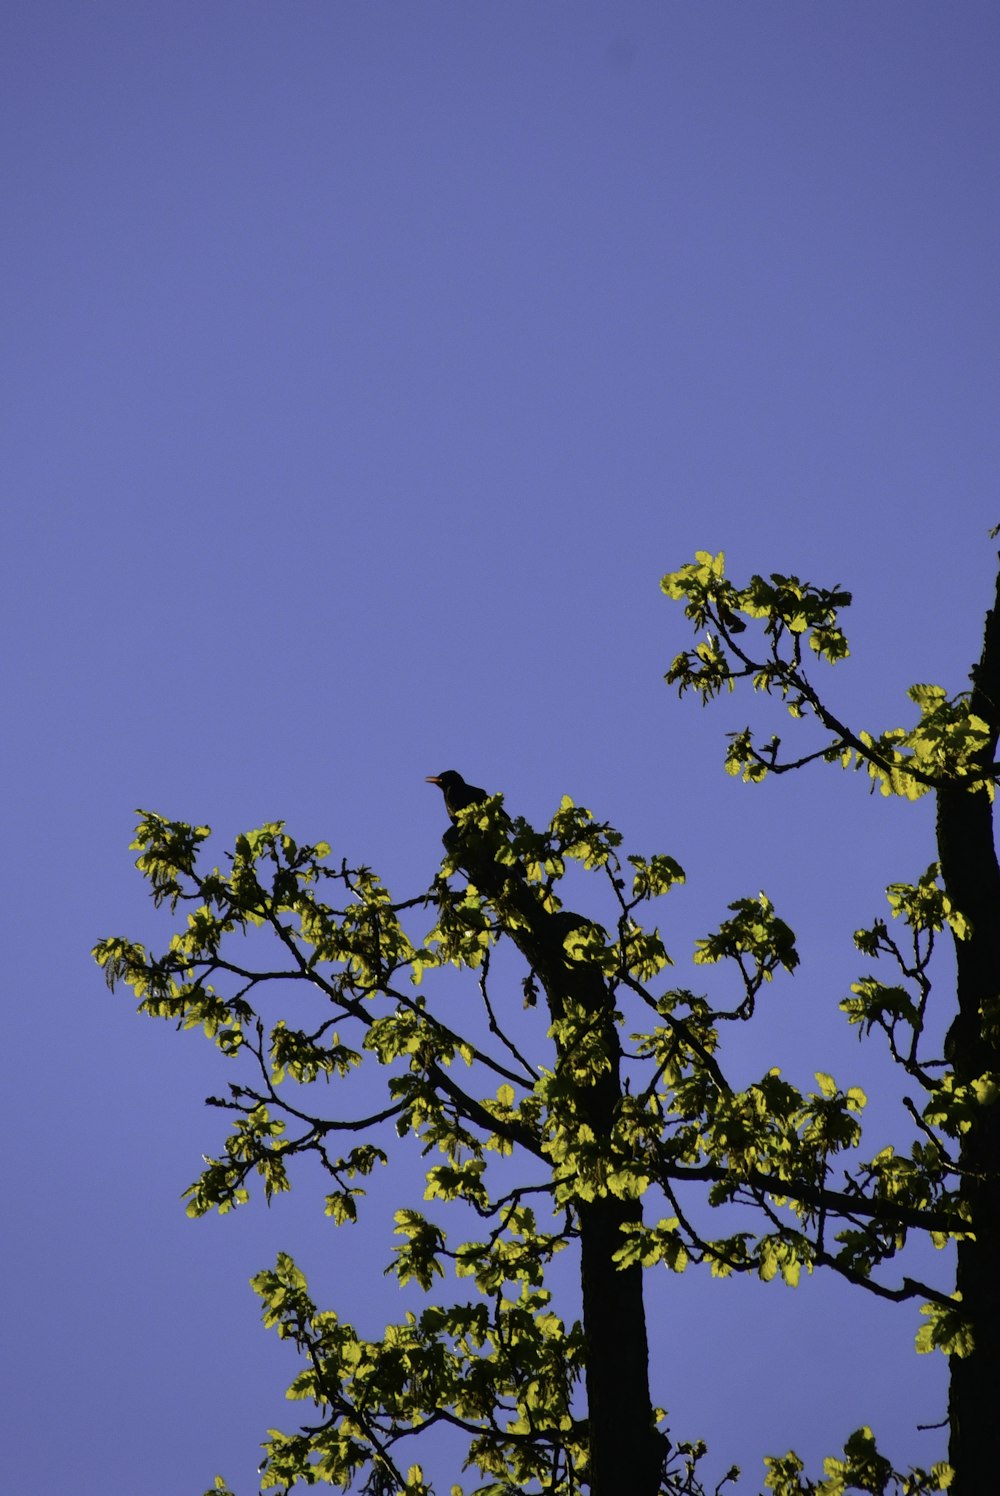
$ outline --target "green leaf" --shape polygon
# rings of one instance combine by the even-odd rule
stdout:
[[[915,1344],[918,1353],[923,1354],[936,1350],[963,1358],[971,1354],[974,1349],[974,1339],[971,1326],[962,1309],[960,1294],[954,1294],[955,1306],[946,1306],[935,1303],[922,1305],[920,1311],[927,1321],[917,1333]]]

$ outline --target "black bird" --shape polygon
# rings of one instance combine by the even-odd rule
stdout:
[[[426,777],[426,782],[438,785],[442,791],[447,812],[451,821],[455,822],[459,811],[484,801],[489,797],[485,789],[467,784],[457,771],[449,769],[437,775]]]

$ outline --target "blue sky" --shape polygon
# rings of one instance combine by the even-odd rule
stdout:
[[[852,588],[852,659],[824,680],[839,711],[872,728],[909,720],[904,688],[916,679],[963,687],[992,593],[998,466],[1000,17],[992,4],[649,0],[633,3],[137,3],[8,0],[2,26],[4,556],[8,951],[7,1333],[18,1383],[7,1401],[6,1484],[50,1496],[168,1496],[203,1490],[218,1469],[249,1493],[265,1428],[294,1422],[282,1395],[294,1367],[259,1326],[248,1277],[290,1249],[331,1303],[371,1296],[374,1331],[399,1308],[371,1261],[390,1247],[336,1236],[309,1192],[223,1220],[188,1222],[177,1199],[222,1131],[200,1100],[221,1083],[211,1049],[134,1017],[127,996],[108,997],[87,953],[103,933],[165,938],[126,852],[137,805],[216,826],[220,841],[269,818],[377,867],[400,896],[426,884],[437,862],[442,806],[422,777],[452,764],[531,818],[547,818],[565,792],[622,828],[629,848],[676,855],[690,882],[672,898],[667,937],[679,965],[731,899],[764,886],[802,937],[803,970],[776,988],[760,1036],[746,1036],[749,1072],[779,1060],[803,1084],[818,1067],[878,1088],[878,1066],[845,1035],[835,1005],[862,968],[849,934],[878,912],[884,883],[918,874],[933,857],[931,810],[869,799],[860,781],[827,774],[744,789],[721,774],[724,733],[747,721],[743,702],[702,713],[670,694],[661,675],[690,636],[657,580],[701,548],[726,550],[734,576],[777,569]],[[943,1365],[911,1354],[917,1316],[817,1279],[791,1292],[686,1278],[651,1284],[657,1391],[678,1435],[708,1437],[719,1472],[738,1460],[756,1491],[762,1454],[794,1447],[814,1460],[869,1421],[901,1462],[938,1458],[943,1436],[914,1430],[943,1416]],[[792,1356],[789,1376],[761,1373]]]

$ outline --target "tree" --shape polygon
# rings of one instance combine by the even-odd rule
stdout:
[[[894,966],[891,982],[865,975],[842,1006],[864,1035],[879,1035],[924,1105],[905,1100],[914,1140],[908,1155],[886,1145],[864,1162],[848,1162],[860,1143],[863,1094],[821,1073],[816,1094],[803,1094],[773,1069],[742,1090],[726,1079],[724,1034],[752,1020],[764,985],[799,965],[794,935],[764,894],[736,901],[717,930],[695,944],[698,964],[731,963],[742,994],[735,1008],[666,984],[667,949],[639,914],[684,878],[670,855],[621,857],[619,834],[566,799],[543,832],[505,814],[498,796],[460,811],[429,891],[396,903],[371,869],[334,862],[326,845],[299,845],[276,823],[239,837],[225,871],[201,866],[208,830],[144,813],[133,845],[156,902],[186,915],[161,956],[123,938],[104,939],[94,951],[110,982],[127,981],[145,1013],[203,1029],[239,1074],[212,1104],[231,1114],[232,1133],[188,1193],[192,1216],[245,1203],[255,1174],[268,1197],[291,1187],[295,1166],[313,1157],[329,1179],[325,1211],[348,1230],[363,1210],[364,1179],[416,1141],[440,1160],[423,1166],[429,1211],[398,1210],[394,1274],[426,1291],[426,1306],[373,1339],[311,1300],[304,1275],[288,1256],[254,1280],[267,1323],[298,1347],[304,1364],[291,1392],[317,1406],[318,1421],[269,1439],[264,1489],[320,1480],[343,1487],[363,1473],[370,1493],[429,1491],[407,1454],[417,1436],[442,1423],[462,1432],[480,1492],[698,1493],[702,1444],[671,1444],[649,1393],[643,1274],[705,1264],[717,1275],[751,1272],[796,1283],[802,1268],[825,1267],[883,1298],[924,1300],[920,1346],[952,1356],[951,1467],[894,1472],[868,1429],[857,1430],[817,1484],[794,1454],[768,1460],[766,1487],[777,1495],[931,1491],[984,1492],[999,1461],[984,1402],[995,1383],[1000,1326],[989,1263],[999,1225],[994,1139],[1000,958],[993,926],[998,876],[990,822],[1000,695],[1000,604],[992,611],[972,692],[950,698],[940,688],[913,687],[918,726],[870,735],[836,721],[808,677],[807,656],[835,663],[848,655],[838,616],[851,598],[777,575],[739,588],[726,579],[722,558],[704,554],[663,581],[706,639],[674,661],[667,679],[708,699],[747,680],[820,728],[820,741],[797,759],[783,761],[776,736],[760,749],[748,729],[731,740],[726,767],[752,781],[821,761],[864,768],[885,793],[939,797],[939,859],[914,882],[889,887],[891,915],[854,936],[862,954]],[[958,1006],[945,1057],[923,1054],[935,938],[948,927],[959,951]],[[893,1273],[911,1231],[958,1242],[958,1290]],[[473,974],[480,1001],[459,1031],[444,1021],[434,993],[450,965]],[[555,1312],[568,1289],[555,1259],[567,1250],[579,1258],[579,1318]],[[586,889],[587,915],[566,908],[567,886]],[[446,1268],[472,1295],[443,1296]],[[698,1211],[678,1197],[681,1184],[702,1190]],[[420,937],[409,928],[431,906],[433,927]]]
[[[827,708],[805,669],[804,640],[815,656],[835,662],[848,654],[837,612],[851,601],[849,594],[802,585],[795,577],[754,578],[741,590],[725,579],[723,558],[699,552],[694,563],[663,579],[664,591],[685,601],[687,616],[709,632],[701,646],[676,658],[666,678],[706,700],[748,678],[756,690],[780,694],[793,718],[810,719],[822,730],[819,746],[795,760],[781,759],[779,737],[758,748],[749,729],[731,738],[725,767],[752,782],[821,761],[864,770],[885,795],[936,796],[937,859],[914,885],[896,884],[887,891],[892,912],[911,929],[908,950],[891,936],[884,919],[854,937],[862,953],[894,963],[905,985],[888,985],[868,976],[844,1005],[851,1021],[884,1033],[896,1064],[923,1090],[924,1107],[908,1104],[923,1138],[905,1162],[890,1151],[876,1159],[867,1180],[854,1180],[872,1202],[916,1207],[913,1219],[897,1218],[897,1224],[955,1237],[958,1275],[950,1303],[930,1294],[919,1348],[939,1347],[950,1354],[950,1457],[957,1496],[986,1491],[997,1482],[998,1454],[990,1391],[1000,1379],[1000,1173],[1000,880],[993,824],[1000,714],[1000,576],[978,661],[970,673],[971,689],[951,696],[940,686],[915,685],[908,694],[920,713],[917,725],[873,734],[847,726]],[[941,1061],[924,1057],[921,1046],[931,993],[929,970],[935,935],[948,926],[954,939],[957,973],[953,1018]],[[870,1231],[860,1261],[834,1263],[869,1288],[879,1246]],[[747,619],[763,621],[764,649],[753,653],[742,641]],[[893,1255],[888,1238],[881,1256]]]

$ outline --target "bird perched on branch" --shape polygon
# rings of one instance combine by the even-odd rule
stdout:
[[[426,776],[426,782],[438,785],[442,791],[447,812],[452,822],[456,821],[458,812],[471,806],[482,802],[489,798],[486,790],[466,783],[461,775],[456,770],[446,770],[436,776]]]

